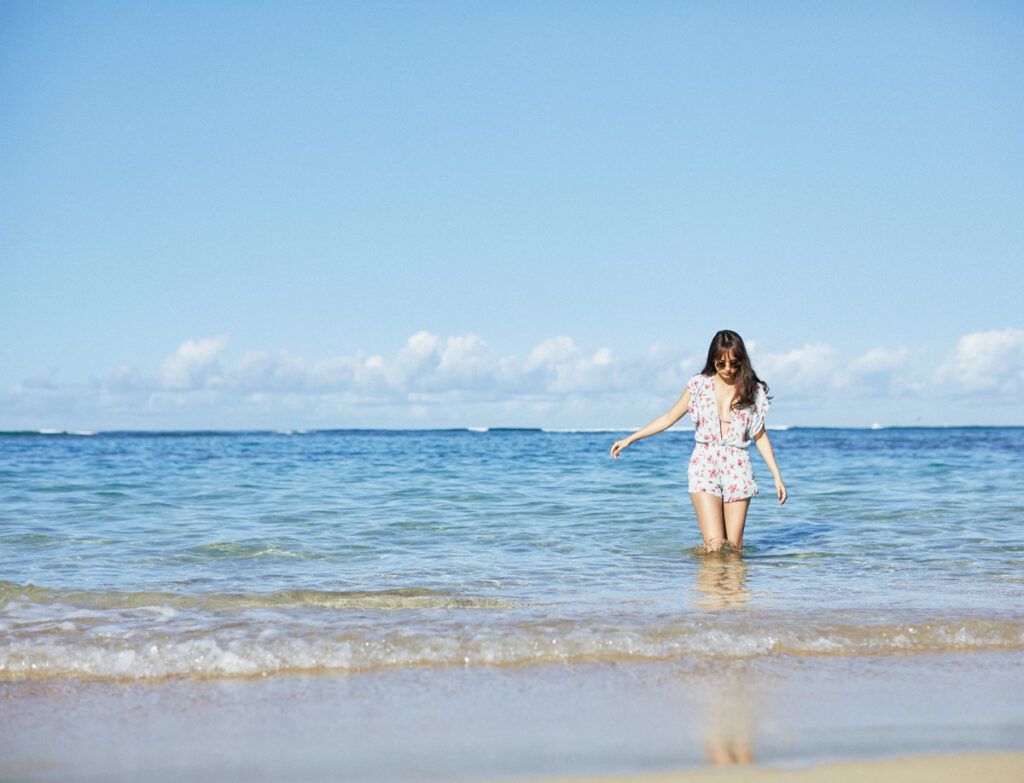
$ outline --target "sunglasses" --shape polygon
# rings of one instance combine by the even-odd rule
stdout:
[[[718,369],[723,369],[728,368],[739,369],[741,365],[741,362],[736,360],[718,360],[714,362],[714,366]]]

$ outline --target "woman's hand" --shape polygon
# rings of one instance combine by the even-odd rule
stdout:
[[[615,442],[611,448],[611,452],[610,453],[613,458],[618,459],[620,451],[630,445],[631,441],[627,438]]]
[[[774,480],[776,490],[780,505],[784,504],[787,498],[787,491],[781,477],[776,477]]]

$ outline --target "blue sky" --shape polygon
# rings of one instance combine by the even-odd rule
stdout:
[[[1024,7],[1017,3],[395,3],[7,2],[0,10],[0,429],[85,429],[499,426],[639,426],[671,406],[719,328],[739,330],[775,396],[774,424],[1024,424]]]

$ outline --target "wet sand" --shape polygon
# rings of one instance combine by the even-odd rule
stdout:
[[[1024,704],[1013,696],[1024,684],[1024,657],[1017,649],[999,652],[837,657],[779,656],[772,659],[604,662],[517,667],[406,667],[343,675],[282,675],[251,679],[120,682],[59,678],[0,682],[0,780],[140,780],[461,781],[554,780],[719,781],[972,779],[1019,780],[1024,742]]]
[[[977,781],[998,781],[1005,783],[1024,781],[1024,753],[976,754],[946,755],[824,764],[802,769],[775,769],[756,766],[713,769],[659,774],[588,779],[588,783],[918,783],[922,781],[941,781],[945,783],[973,783]],[[582,780],[563,779],[558,783],[582,783]],[[534,781],[534,783],[554,783],[554,781]]]

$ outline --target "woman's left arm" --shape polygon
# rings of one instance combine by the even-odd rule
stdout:
[[[772,474],[774,479],[775,486],[780,505],[784,503],[787,497],[787,492],[774,456],[773,450],[766,431],[763,427],[758,434],[754,437],[754,442],[757,448]]]

